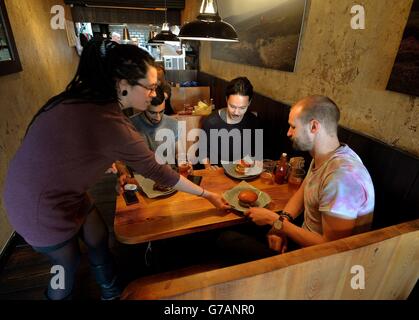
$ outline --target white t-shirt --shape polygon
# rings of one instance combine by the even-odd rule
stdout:
[[[322,214],[327,213],[332,216],[348,220],[356,219],[356,227],[354,233],[364,232],[368,230],[372,221],[375,198],[373,183],[369,174],[358,155],[350,148],[346,145],[342,144],[331,157],[318,168],[313,169],[314,159],[312,162],[305,180],[306,180],[304,191],[304,207],[305,207],[303,228],[319,234],[323,234],[322,221]]]

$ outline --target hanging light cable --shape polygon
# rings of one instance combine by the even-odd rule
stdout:
[[[217,0],[203,0],[201,5],[200,12],[195,21],[183,25],[179,33],[178,37],[183,40],[219,41],[226,42],[239,42],[237,33],[232,25],[222,20],[218,12]]]

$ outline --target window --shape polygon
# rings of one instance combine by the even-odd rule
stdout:
[[[7,14],[5,5],[4,0],[0,0],[0,75],[4,75],[21,71],[22,69],[16,46],[14,40],[9,20]]]

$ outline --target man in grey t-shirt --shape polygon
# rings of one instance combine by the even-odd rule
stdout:
[[[156,90],[156,95],[152,100],[148,108],[142,113],[134,115],[130,119],[133,124],[136,128],[144,137],[151,150],[155,152],[157,157],[170,164],[174,164],[176,157],[177,142],[178,142],[181,135],[177,120],[164,114],[165,108],[165,98],[163,90],[161,86],[158,86]]]

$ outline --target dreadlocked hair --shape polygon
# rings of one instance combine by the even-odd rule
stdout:
[[[84,49],[76,75],[65,90],[71,95],[85,99],[112,101],[117,99],[116,80],[125,78],[130,85],[135,85],[139,79],[145,78],[149,67],[155,65],[154,60],[146,51],[133,45],[124,44],[120,44],[107,40],[93,40],[88,43]]]
[[[137,84],[138,80],[145,78],[149,67],[155,67],[154,59],[144,50],[136,46],[127,44],[121,44],[108,40],[100,40],[92,39],[84,47],[76,73],[74,77],[67,86],[64,92],[50,99],[36,114],[30,123],[26,132],[37,117],[41,113],[49,110],[65,100],[72,100],[73,103],[90,101],[99,104],[103,104],[118,101],[118,96],[116,86],[116,81],[124,79],[131,85]]]

